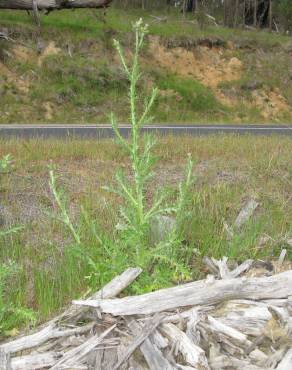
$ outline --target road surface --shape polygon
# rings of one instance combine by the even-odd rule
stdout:
[[[63,138],[67,137],[90,138],[110,138],[114,137],[112,128],[108,125],[70,124],[63,125],[59,124],[26,124],[10,124],[6,125],[0,125],[0,138],[16,137],[19,138]],[[253,125],[150,125],[143,128],[143,132],[148,132],[157,133],[161,135],[191,135],[196,136],[220,134],[236,134],[241,135],[245,134],[258,135],[279,135],[292,136],[292,125],[273,126]],[[126,125],[121,125],[120,130],[123,136],[128,136],[130,132],[130,126]]]

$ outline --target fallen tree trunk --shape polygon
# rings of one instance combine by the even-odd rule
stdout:
[[[37,0],[37,10],[45,10],[50,11],[59,9],[65,9],[88,8],[103,8],[109,6],[112,0]],[[34,2],[31,0],[0,0],[0,9],[7,9],[28,10],[34,10]]]
[[[292,295],[292,270],[270,277],[250,278],[243,277],[243,278],[219,280],[209,283],[205,280],[190,283],[168,289],[164,289],[151,293],[138,296],[114,299],[80,300],[72,302],[77,305],[98,308],[105,313],[110,313],[114,315],[143,315],[190,306],[201,305],[211,305],[220,303],[227,300],[242,299],[247,298],[257,300],[281,298],[287,298]]]

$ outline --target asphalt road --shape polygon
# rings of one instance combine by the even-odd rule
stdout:
[[[64,138],[68,137],[89,138],[110,138],[114,137],[112,128],[108,125],[70,124],[63,125],[59,124],[33,124],[29,125],[19,124],[9,124],[7,125],[0,125],[0,138],[7,138],[11,137],[24,138]],[[220,134],[231,134],[244,135],[244,134],[269,136],[270,135],[277,135],[292,136],[292,125],[271,125],[267,126],[259,125],[151,125],[143,127],[143,132],[148,132],[157,133],[161,135],[189,135],[198,136]],[[120,131],[123,136],[128,136],[130,132],[130,126],[126,125],[120,125]]]

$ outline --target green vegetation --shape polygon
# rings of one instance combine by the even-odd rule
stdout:
[[[5,262],[0,261],[0,335],[5,334],[9,329],[16,328],[25,324],[34,324],[36,321],[36,317],[33,311],[25,308],[19,305],[10,302],[8,298],[6,301],[8,287],[14,279],[14,276],[19,273],[19,268],[13,261],[9,260]],[[11,160],[12,159],[10,155],[6,155],[0,159],[0,174],[3,174],[10,170]],[[16,227],[12,227],[5,230],[0,230],[0,240],[10,235],[18,232],[22,228]]]
[[[120,222],[119,207],[125,204],[120,197],[103,189],[104,186],[116,187],[115,172],[122,167],[129,178],[131,171],[131,164],[125,152],[116,144],[109,141],[98,142],[70,140],[66,142],[49,140],[41,143],[37,140],[24,141],[1,141],[0,154],[11,153],[14,158],[14,170],[2,177],[1,192],[6,221],[16,225],[22,224],[24,229],[0,239],[0,264],[6,264],[13,260],[20,269],[13,277],[13,282],[5,292],[5,302],[18,307],[28,307],[39,313],[41,320],[49,317],[69,303],[72,298],[78,298],[90,289],[94,291],[127,265],[134,266],[135,253],[122,243],[120,231],[116,227]],[[183,137],[178,141],[176,137],[160,138],[154,149],[154,155],[159,159],[153,179],[148,183],[146,202],[149,207],[157,188],[166,186],[174,202],[177,195],[177,183],[184,179],[186,157],[189,153],[196,161],[193,173],[196,179],[189,192],[189,202],[181,230],[181,237],[184,241],[177,251],[191,275],[187,278],[194,279],[200,277],[204,272],[201,262],[203,255],[212,255],[217,258],[226,255],[239,261],[248,258],[276,258],[291,236],[292,203],[290,198],[292,179],[290,158],[292,146],[290,138],[262,137],[213,136],[202,138],[191,138]],[[82,242],[82,255],[70,231],[62,225],[56,217],[59,212],[49,187],[48,165],[51,159],[54,163],[58,189],[63,188],[70,219]],[[223,228],[224,220],[231,226],[245,201],[254,196],[261,204],[254,218],[230,241]],[[163,275],[153,266],[131,288],[131,293],[154,290],[167,284],[175,284],[181,281],[182,275],[175,276]],[[269,236],[264,245],[260,239]],[[100,238],[107,249],[101,247]]]
[[[141,137],[140,128],[149,121],[152,105],[157,111],[156,88],[144,103],[141,98],[143,91],[138,59],[147,29],[139,22],[135,25],[134,50],[128,57],[122,43],[114,42],[122,62],[124,75],[119,74],[120,82],[129,89],[130,117],[132,130],[130,140],[124,140],[119,134],[117,119],[112,114],[111,121],[117,137],[117,143],[69,140],[65,141],[17,141],[1,141],[0,156],[11,153],[0,161],[0,170],[6,174],[1,179],[1,194],[3,201],[1,212],[2,225],[0,232],[0,322],[5,335],[8,330],[26,324],[33,324],[37,316],[42,320],[52,315],[75,297],[94,291],[130,265],[142,266],[145,272],[128,290],[133,293],[142,293],[197,278],[205,273],[201,260],[206,254],[219,258],[225,255],[238,261],[248,258],[277,258],[281,249],[290,239],[292,209],[290,195],[292,176],[289,161],[292,145],[290,139],[282,138],[230,137],[184,138],[161,138],[156,143],[150,136]],[[157,78],[159,89],[178,93],[184,104],[204,113],[224,109],[207,89],[196,81],[180,80],[175,74]],[[224,229],[225,222],[232,225],[241,207],[251,197],[260,201],[260,208],[255,217],[231,238]],[[159,216],[171,216],[167,222],[175,221],[162,240],[153,242],[151,223],[159,223]],[[197,166],[190,159],[185,170],[186,157],[197,159]],[[9,171],[12,156],[15,161],[15,170]],[[90,90],[100,83],[98,78]],[[12,281],[8,288],[8,279]]]
[[[53,12],[47,16],[42,15],[42,27],[39,31],[29,16],[23,12],[11,11],[0,11],[1,20],[0,25],[9,31],[10,37],[15,40],[13,44],[0,39],[0,123],[30,122],[91,123],[106,123],[109,111],[115,110],[123,123],[128,121],[126,106],[128,83],[121,71],[113,49],[112,38],[118,38],[125,49],[128,60],[132,42],[131,25],[137,18],[143,16],[144,21],[149,23],[148,47],[142,53],[143,79],[141,85],[146,95],[153,84],[160,89],[154,109],[156,122],[258,123],[288,122],[291,118],[292,93],[289,82],[291,58],[289,37],[263,31],[251,31],[218,27],[209,23],[202,30],[189,14],[184,21],[176,10],[167,13],[167,21],[157,22],[153,15],[161,16],[158,10],[152,12],[135,9],[126,10],[112,7],[104,17],[99,11],[86,10]],[[157,55],[157,61],[151,46],[154,37],[158,37],[165,53],[169,53],[174,63],[167,65],[167,54]],[[233,76],[232,69],[223,67],[234,57],[242,62],[242,69]],[[180,51],[188,51],[194,54],[193,60],[184,63],[185,54],[180,55]],[[219,47],[205,46],[212,41],[219,41]],[[200,68],[194,74],[190,68],[190,62],[195,70],[199,61]],[[220,74],[212,78],[212,69]],[[259,95],[258,99],[253,98],[254,91]],[[218,78],[218,84],[209,80]],[[276,96],[270,93],[276,91]]]
[[[199,120],[209,121],[208,120],[211,116],[213,121],[222,120],[222,117],[227,117],[229,109],[220,104],[210,89],[206,87],[198,81],[179,77],[175,75],[163,75],[158,78],[157,84],[160,90],[167,92],[163,95],[159,96],[159,104],[156,104],[154,112],[155,117],[159,117],[159,121],[166,122],[173,122],[173,114],[177,118],[178,122],[193,122]]]

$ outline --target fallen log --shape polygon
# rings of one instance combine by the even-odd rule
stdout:
[[[73,304],[90,307],[98,308],[105,313],[110,313],[114,315],[142,315],[175,309],[182,307],[201,305],[213,305],[227,300],[238,299],[250,299],[257,300],[281,298],[288,298],[292,293],[292,270],[268,277],[252,278],[241,278],[218,280],[209,283],[205,280],[195,282],[138,296],[121,298],[122,299],[86,300],[81,300],[73,301]]]
[[[48,11],[64,9],[89,8],[103,8],[108,7],[112,0],[37,0],[36,4],[38,10],[43,10]],[[25,10],[27,11],[31,10],[35,10],[34,6],[34,2],[31,0],[0,0],[0,9],[6,9]]]

